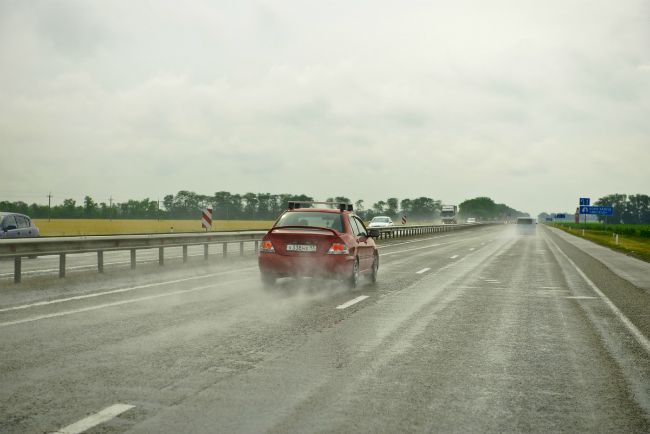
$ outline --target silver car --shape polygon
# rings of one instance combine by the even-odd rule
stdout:
[[[0,238],[39,237],[39,229],[35,226],[30,217],[25,215],[16,213],[0,212]]]
[[[382,228],[395,226],[391,218],[387,216],[375,216],[370,222],[368,226],[368,228]]]

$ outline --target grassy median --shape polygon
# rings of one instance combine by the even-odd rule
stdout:
[[[585,229],[581,229],[575,224],[568,225],[568,224],[554,223],[550,225],[571,234],[624,253],[650,263],[650,238],[644,236],[623,234],[618,234],[618,245],[616,242],[616,227],[612,225],[608,225],[608,230],[594,230],[590,228]],[[630,225],[621,225],[625,227]]]

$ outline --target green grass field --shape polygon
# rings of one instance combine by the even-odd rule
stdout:
[[[203,232],[200,220],[132,220],[80,219],[53,219],[49,221],[45,219],[33,219],[42,236],[72,236],[95,235],[115,235],[157,233]],[[248,220],[214,220],[212,226],[212,232],[254,230],[267,230],[273,225],[274,221]],[[415,225],[434,224],[430,221],[409,221],[408,225]],[[396,221],[395,226],[401,226],[401,221]]]
[[[605,225],[594,223],[585,225],[572,223],[552,223],[550,225],[573,235],[587,239],[596,243],[630,255],[645,261],[650,262],[650,234],[650,225]],[[616,234],[618,234],[618,245],[616,242]]]
[[[203,232],[200,220],[116,220],[94,219],[53,219],[49,221],[45,219],[34,219],[34,222],[39,229],[42,236],[68,236],[91,235],[109,235],[182,232]],[[274,221],[236,220],[214,220],[211,231],[227,231],[260,230],[269,229]]]

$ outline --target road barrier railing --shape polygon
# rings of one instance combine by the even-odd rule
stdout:
[[[410,225],[373,228],[380,230],[380,235],[379,239],[386,239],[402,237],[423,235],[435,233],[444,232],[474,228],[487,224],[488,223],[475,223],[473,224],[439,225]]]
[[[59,237],[10,239],[0,240],[0,259],[14,259],[14,282],[19,283],[22,279],[22,261],[24,257],[59,256],[59,277],[63,278],[66,274],[66,258],[68,254],[97,253],[97,269],[99,273],[104,273],[104,252],[130,251],[130,269],[136,269],[136,250],[158,249],[158,261],[160,266],[165,265],[165,248],[181,247],[183,262],[188,261],[188,246],[204,246],[204,260],[208,259],[210,245],[222,245],[221,252],[223,256],[228,256],[228,245],[238,243],[240,256],[244,255],[245,243],[254,243],[254,252],[258,251],[260,242],[266,231],[245,231],[240,232],[164,234],[105,236]],[[386,239],[415,236],[478,227],[482,224],[461,224],[459,225],[410,225],[379,228],[380,234],[379,239]]]

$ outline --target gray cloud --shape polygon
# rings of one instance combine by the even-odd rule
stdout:
[[[452,2],[227,2],[0,2],[0,170],[4,183],[0,193],[31,196],[52,190],[62,197],[157,197],[176,190],[303,192],[322,198],[334,194],[374,201],[388,197],[432,196],[452,203],[481,194],[530,212],[571,209],[580,194],[596,196],[612,192],[648,192],[650,64],[647,2],[546,1]]]

